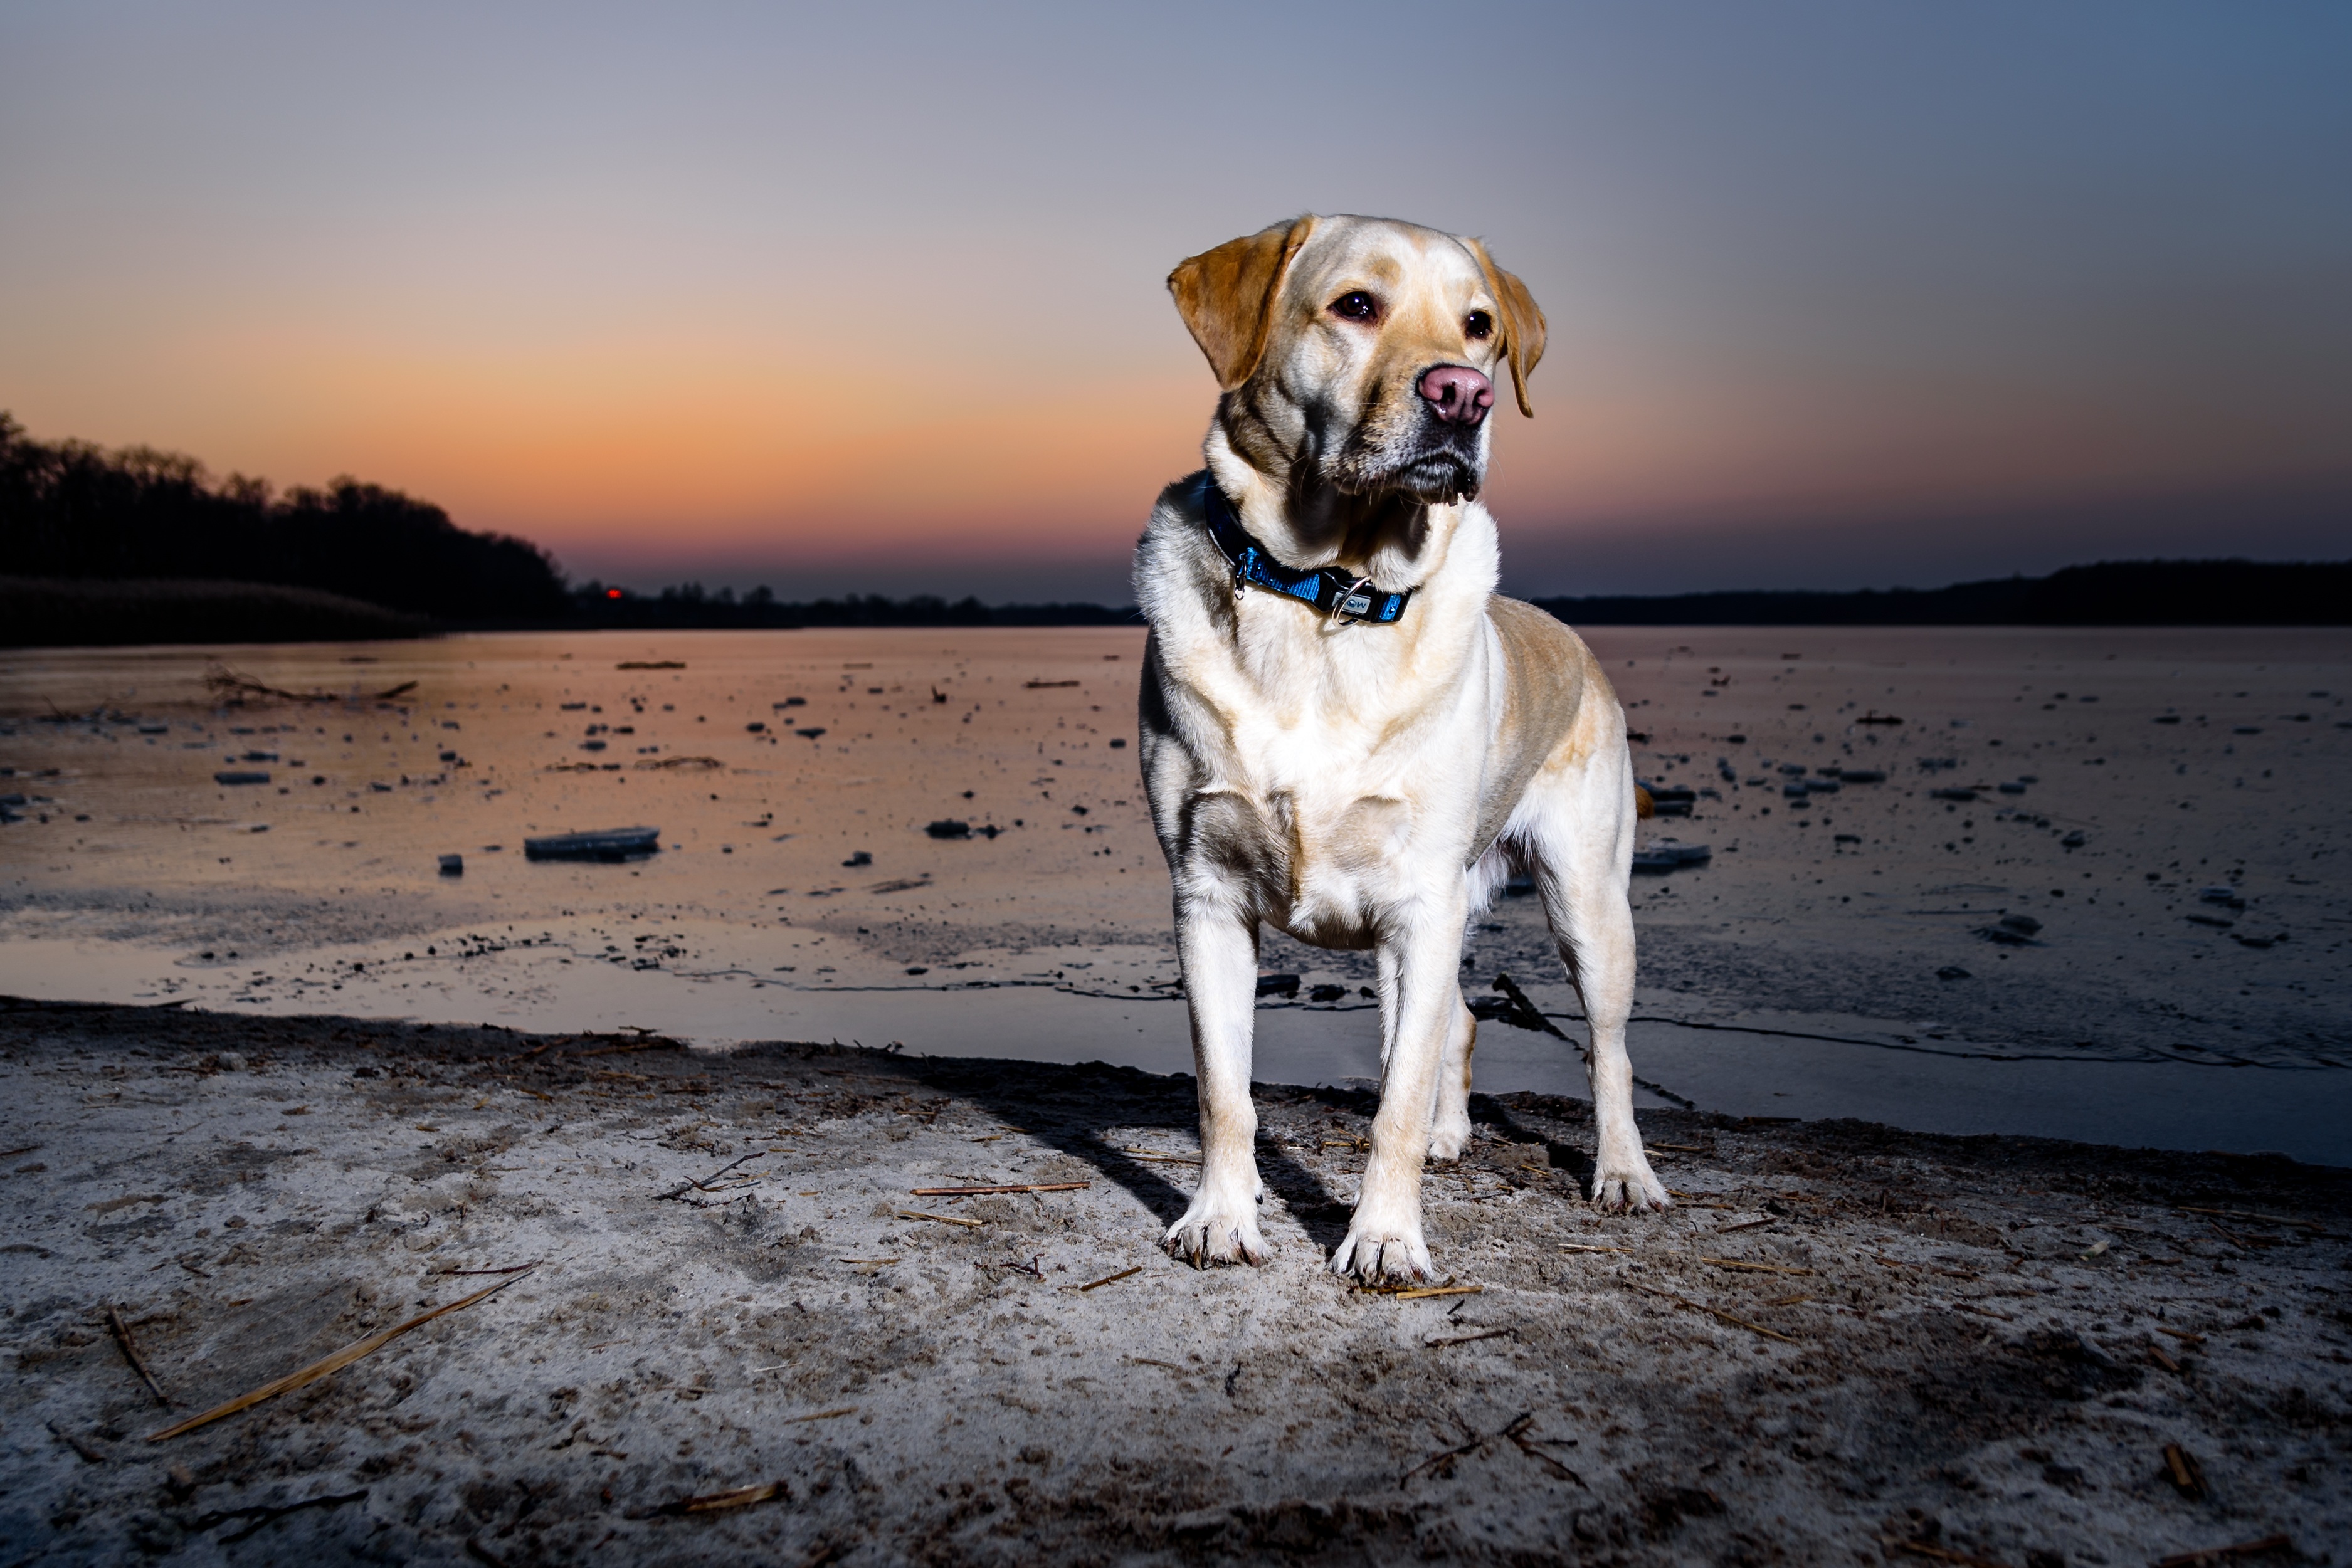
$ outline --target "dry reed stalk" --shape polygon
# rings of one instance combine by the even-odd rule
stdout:
[[[173,1427],[149,1436],[145,1441],[160,1443],[322,1378],[361,1359],[407,1333],[438,1318],[462,1310],[520,1281],[525,1275],[520,1273],[450,1303],[429,1311],[347,1346],[314,1364]]]
[[[162,1389],[142,1358],[128,1324],[124,1322],[116,1307],[109,1303],[104,1309],[107,1321],[126,1359],[152,1394],[161,1406],[169,1409],[173,1403]]]
[[[1801,1343],[1792,1337],[1741,1318],[1717,1308],[1664,1291],[1626,1281],[1626,1284],[1632,1289],[1665,1299],[1689,1309],[1701,1312],[1773,1340],[1792,1344]]]

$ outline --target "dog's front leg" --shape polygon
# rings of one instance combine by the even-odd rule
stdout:
[[[1255,1114],[1249,1094],[1257,956],[1255,924],[1236,909],[1213,905],[1178,910],[1179,940],[1196,1066],[1201,1124],[1202,1179],[1189,1208],[1167,1233],[1163,1243],[1172,1255],[1196,1263],[1265,1262],[1271,1254],[1259,1228],[1256,1211],[1264,1191],[1255,1165]]]
[[[1459,1004],[1457,974],[1464,910],[1458,900],[1443,906],[1412,910],[1391,939],[1396,944],[1393,1019],[1370,1155],[1349,1232],[1331,1259],[1332,1271],[1372,1283],[1387,1279],[1427,1279],[1432,1269],[1422,1225],[1421,1178],[1430,1144],[1439,1069]]]

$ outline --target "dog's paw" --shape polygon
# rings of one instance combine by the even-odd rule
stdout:
[[[1161,1244],[1171,1256],[1202,1269],[1215,1264],[1246,1263],[1262,1266],[1271,1258],[1273,1250],[1262,1236],[1253,1207],[1218,1201],[1204,1193],[1167,1232]]]
[[[1381,1218],[1360,1208],[1329,1264],[1334,1274],[1354,1278],[1365,1285],[1425,1281],[1432,1276],[1433,1267],[1418,1220],[1385,1224]]]
[[[1644,1155],[1636,1148],[1613,1154],[1605,1152],[1596,1163],[1591,1200],[1594,1207],[1606,1210],[1633,1212],[1672,1208],[1672,1200],[1652,1169]]]

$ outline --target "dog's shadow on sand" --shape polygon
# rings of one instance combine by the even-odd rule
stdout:
[[[1198,1134],[1198,1105],[1190,1076],[1161,1077],[1094,1063],[1075,1067],[932,1058],[906,1061],[900,1069],[929,1087],[969,1101],[1047,1148],[1089,1166],[1143,1206],[1164,1227],[1172,1226],[1190,1207],[1192,1192],[1171,1178],[1173,1173],[1195,1174],[1196,1166],[1145,1157],[1112,1140],[1108,1129],[1163,1131],[1177,1134],[1190,1146]],[[1328,1253],[1345,1236],[1351,1207],[1263,1131],[1255,1154],[1262,1180],[1314,1243]],[[1369,1113],[1373,1098],[1359,1091],[1310,1091],[1310,1099]],[[1253,1088],[1260,1104],[1295,1103],[1300,1092]]]

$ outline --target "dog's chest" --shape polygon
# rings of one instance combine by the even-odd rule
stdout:
[[[1189,853],[1225,881],[1247,888],[1261,917],[1326,946],[1358,946],[1370,940],[1386,911],[1461,873],[1464,839],[1479,768],[1479,732],[1473,727],[1382,747],[1379,724],[1294,721],[1239,724],[1209,784],[1196,795],[1190,816]]]

